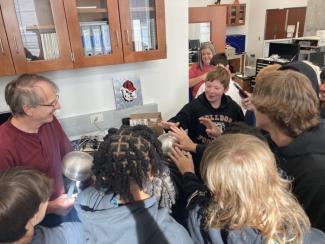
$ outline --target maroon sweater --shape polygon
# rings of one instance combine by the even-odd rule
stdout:
[[[27,133],[18,129],[11,124],[9,120],[0,126],[0,170],[16,166],[25,166],[37,169],[53,179],[54,187],[50,200],[52,200],[60,196],[64,191],[62,172],[62,159],[64,155],[72,150],[72,146],[57,119],[54,117],[53,121],[45,124],[40,127],[38,133]]]

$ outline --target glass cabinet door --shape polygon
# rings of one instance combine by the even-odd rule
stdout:
[[[120,16],[123,36],[124,50],[124,58],[126,62],[148,60],[166,57],[165,36],[165,27],[164,0],[120,0]]]
[[[11,58],[9,46],[7,39],[6,32],[4,26],[3,20],[1,12],[1,8],[0,11],[0,75],[13,75],[15,72],[13,63]]]
[[[119,18],[118,11],[118,2],[115,0],[65,0],[65,4],[66,12],[70,14],[67,17],[72,48],[75,58],[75,66],[80,67],[93,66],[97,65],[119,63],[123,63],[123,52],[121,39]]]
[[[245,24],[245,20],[246,4],[226,4],[227,7],[228,5],[227,14],[227,25],[230,26],[234,26],[243,25]]]
[[[132,30],[131,36],[132,50],[136,52],[153,50],[157,50],[157,33],[155,3],[154,1],[147,1],[131,0],[130,2],[131,32]],[[129,43],[129,35],[127,40]]]
[[[70,55],[70,48],[62,2],[61,0],[10,0],[1,2],[4,20],[13,60],[17,73],[46,71],[73,67]]]
[[[231,4],[230,9],[229,24],[231,25],[235,25],[237,20],[237,5],[232,5]]]
[[[238,24],[243,25],[245,24],[245,18],[246,6],[245,4],[241,4],[239,7],[239,11]]]

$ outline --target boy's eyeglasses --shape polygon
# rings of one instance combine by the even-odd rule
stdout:
[[[48,104],[38,104],[38,106],[54,107],[57,105],[59,99],[59,95],[57,93],[55,100],[52,102]]]

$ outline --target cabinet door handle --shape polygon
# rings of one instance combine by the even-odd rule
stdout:
[[[117,42],[116,47],[120,46],[119,45],[119,34],[117,30],[115,32],[116,40],[116,44]]]
[[[128,30],[125,30],[125,34],[127,43],[127,45],[130,45],[129,34]]]
[[[17,42],[16,37],[14,37],[14,44],[17,55],[19,52]]]
[[[0,37],[0,50],[2,54],[4,54],[4,50],[2,40]]]

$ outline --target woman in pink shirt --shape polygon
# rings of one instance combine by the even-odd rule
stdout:
[[[212,43],[210,42],[205,42],[201,44],[198,54],[198,63],[194,64],[190,67],[189,74],[189,86],[192,90],[192,97],[194,98],[197,92],[200,87],[204,82],[207,73],[212,70],[212,66],[210,66],[210,61],[212,58],[216,53],[215,49]]]

